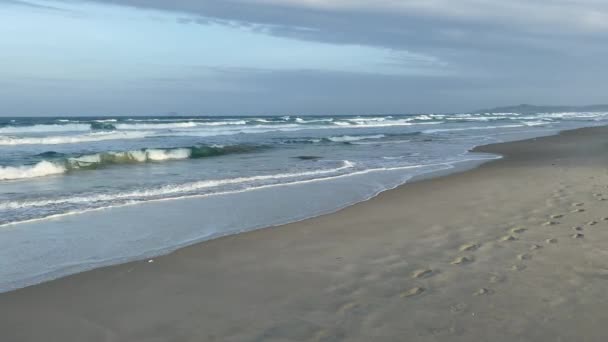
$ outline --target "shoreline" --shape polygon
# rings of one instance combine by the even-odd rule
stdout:
[[[508,293],[530,280],[507,277],[495,271],[502,257],[515,253],[512,267],[543,259],[504,244],[503,238],[511,236],[519,247],[525,234],[509,232],[512,227],[523,222],[524,230],[542,229],[550,218],[542,212],[545,208],[529,210],[530,203],[536,203],[555,185],[578,189],[586,186],[579,173],[595,179],[605,176],[605,170],[598,170],[598,163],[605,161],[596,145],[603,146],[606,127],[593,127],[561,132],[557,135],[476,147],[473,152],[500,154],[503,158],[445,176],[417,179],[335,212],[287,224],[222,237],[182,248],[155,259],[153,263],[138,261],[91,270],[44,283],[0,294],[0,328],[11,336],[33,341],[36,333],[9,326],[29,311],[37,328],[56,336],[58,328],[83,315],[90,322],[68,330],[82,335],[62,335],[66,342],[83,335],[92,341],[115,334],[118,340],[147,340],[139,335],[191,310],[196,301],[199,317],[216,317],[204,323],[183,316],[184,321],[201,324],[215,333],[203,340],[253,340],[257,333],[280,340],[311,340],[324,335],[347,340],[388,340],[398,332],[414,333],[420,341],[431,337],[418,335],[430,329],[457,338],[480,338],[465,327],[477,324],[460,317],[456,319],[448,308],[448,317],[435,298],[450,292],[449,298],[470,298],[470,294],[480,289],[491,291],[494,305],[508,305]],[[405,331],[397,329],[386,314],[414,310],[442,322],[461,322],[437,328],[420,328],[418,319],[409,322]],[[486,284],[463,291],[463,285],[449,287],[455,279],[469,285],[494,272],[507,279],[492,284],[512,282],[502,293]],[[227,316],[244,308],[263,308],[265,320],[240,313],[239,321],[248,323],[236,331]],[[374,310],[386,320],[363,333],[351,325]],[[140,323],[127,327],[117,324],[111,316],[120,312],[120,306],[134,301],[140,305],[121,313]],[[469,264],[462,274],[455,274],[448,255],[469,254],[480,254],[457,264]],[[162,336],[185,340],[187,336],[203,336],[190,326],[183,328],[183,336],[176,333],[175,326],[162,331]],[[580,215],[600,215],[600,208],[586,208]],[[548,210],[566,211],[556,198]],[[482,290],[473,302],[485,309],[479,299],[489,294]],[[61,300],[75,305],[75,309],[60,309]],[[409,303],[410,307],[397,309],[391,302]],[[145,313],[168,305],[168,312]],[[44,322],[52,312],[62,312],[59,316]],[[589,335],[591,339],[602,331],[596,327]],[[240,299],[240,304],[226,298],[228,294]],[[473,248],[459,253],[459,244]],[[260,258],[259,263],[249,260],[252,254]],[[419,268],[424,276],[410,276]],[[287,336],[295,331],[302,331],[302,336]],[[467,193],[467,185],[479,192]],[[534,245],[544,243],[543,239],[534,239]],[[513,271],[519,276],[525,273],[523,269]],[[494,336],[488,328],[483,336]],[[492,241],[487,236],[500,232]],[[217,298],[200,298],[203,293]],[[103,308],[99,313],[91,312],[93,308]],[[159,298],[168,289],[168,298]],[[379,231],[370,232],[369,227],[376,227]],[[580,144],[594,144],[592,149]],[[529,310],[537,314],[538,307]],[[519,184],[524,178],[526,187]]]
[[[189,241],[181,242],[180,244],[153,250],[137,256],[129,256],[110,259],[94,264],[80,264],[68,265],[56,270],[46,273],[38,274],[29,280],[3,284],[10,289],[0,288],[0,294],[6,293],[54,281],[77,274],[103,268],[134,262],[139,262],[154,258],[166,256],[179,250],[214,240],[259,230],[275,228],[333,214],[352,206],[369,201],[388,191],[392,191],[413,182],[420,180],[437,178],[471,170],[484,164],[502,158],[496,154],[495,158],[487,158],[473,159],[436,165],[446,165],[445,169],[430,171],[409,178],[404,182],[392,187],[374,193],[364,199],[331,208],[315,214],[298,217],[290,217],[278,223],[269,225],[260,225],[245,229],[218,233]],[[180,201],[187,203],[198,200],[199,196],[193,196],[179,199],[162,199],[139,203],[107,208],[101,208],[79,213],[71,213],[3,225],[0,225],[0,229],[23,225],[44,225],[45,221],[56,226],[66,222],[61,219],[73,219],[76,223],[88,220],[79,216],[89,214],[98,215],[102,217],[110,211],[125,208],[132,208],[136,211],[146,212],[146,206],[166,202],[179,206]],[[291,186],[291,184],[278,184],[256,189],[258,191],[276,187]],[[314,179],[309,181],[304,181],[296,185],[309,184],[320,184],[323,180]],[[345,178],[352,177],[351,173],[343,176]],[[380,172],[387,172],[385,169]]]
[[[84,272],[88,272],[97,269],[146,260],[171,254],[181,249],[207,242],[213,240],[263,229],[275,228],[335,213],[357,204],[366,202],[388,191],[392,191],[408,184],[421,180],[436,178],[467,171],[501,158],[501,156],[481,152],[478,159],[474,158],[455,162],[436,164],[445,166],[445,168],[434,171],[428,171],[411,177],[399,184],[368,195],[362,199],[338,205],[322,211],[301,216],[295,216],[281,219],[278,223],[257,225],[241,230],[236,230],[218,233],[181,242],[170,246],[152,250],[136,256],[122,256],[90,264],[69,264],[61,268],[44,273],[40,273],[25,280],[4,283],[0,289],[0,294],[6,293],[41,284]],[[165,202],[179,206],[179,202],[188,203],[207,197],[203,195],[174,199],[162,199],[107,208],[92,209],[84,212],[61,214],[54,216],[0,225],[0,229],[31,225],[42,226],[46,223],[54,225],[66,224],[73,226],[75,222],[81,222],[90,220],[92,214],[95,219],[100,219],[107,215],[111,215],[110,211],[119,210],[123,208],[131,208],[144,214],[148,211],[147,206]],[[255,191],[263,191],[267,188],[284,187],[291,187],[291,184],[277,184],[255,189]],[[314,179],[296,185],[309,184],[319,184],[324,180]],[[348,178],[354,175],[348,174],[340,177]],[[473,149],[463,152],[472,153]],[[379,172],[388,172],[386,169]],[[484,157],[480,155],[484,154],[488,155]]]

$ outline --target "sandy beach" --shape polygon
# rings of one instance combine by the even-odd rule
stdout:
[[[158,258],[98,269],[0,295],[0,340],[8,342],[35,341],[87,342],[100,341],[543,341],[604,341],[608,333],[608,298],[604,295],[608,290],[608,127],[573,130],[555,136],[481,147],[477,151],[501,154],[504,158],[466,172],[410,183],[338,212],[295,223],[207,241]]]

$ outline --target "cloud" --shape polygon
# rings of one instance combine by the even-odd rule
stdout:
[[[178,63],[193,68],[153,79],[144,77],[136,84],[126,84],[122,104],[137,108],[138,101],[147,97],[151,99],[138,111],[171,111],[231,114],[256,113],[278,114],[293,111],[311,113],[379,113],[429,111],[458,111],[515,103],[577,104],[605,102],[605,81],[608,77],[608,1],[602,0],[259,0],[64,0],[67,7],[85,4],[99,7],[137,10],[153,16],[160,12],[181,28],[179,42],[167,50],[161,41],[147,33],[143,47],[155,46],[156,53],[141,53],[156,59],[166,51],[181,51],[179,45],[198,46],[225,41],[222,37],[205,35],[203,31],[221,27],[296,41],[323,43],[336,48],[356,47],[351,54],[361,59],[362,51],[378,50],[388,52],[383,58],[366,58],[383,64],[366,72],[360,67],[320,69],[328,63],[318,49],[310,49],[310,55],[279,58],[293,63],[310,58],[320,58],[316,64],[308,60],[304,67],[277,68],[271,57],[282,56],[289,45],[270,46],[242,39],[224,50],[234,63],[211,69],[209,64]],[[73,90],[98,103],[98,96],[92,87]],[[141,30],[141,21],[120,27]],[[36,88],[32,82],[21,86],[22,93]],[[41,92],[55,92],[54,88],[40,84]],[[110,34],[109,47],[122,40]],[[43,0],[26,0],[35,4],[56,3]],[[73,105],[57,101],[58,105],[67,110]],[[5,99],[22,99],[16,94]],[[332,63],[337,66],[341,60],[337,58]],[[158,34],[165,32],[159,24]],[[254,57],[263,62],[253,64]],[[397,67],[408,72],[395,72]],[[409,72],[408,66],[419,72]],[[125,58],[134,58],[130,52]]]
[[[378,0],[374,1],[362,0],[238,0],[242,3],[257,4],[267,4],[318,9],[336,12],[343,11],[348,11],[386,13],[400,13],[406,15],[418,15],[448,18],[459,20],[500,23],[504,26],[526,24],[530,27],[538,28],[547,25],[555,25],[554,29],[608,30],[608,27],[605,23],[608,18],[608,3],[600,0],[576,0],[572,1],[558,0],[511,0],[507,1],[497,0],[461,0],[457,1],[449,0]]]
[[[45,4],[41,4],[24,0],[0,0],[0,5],[4,4],[20,6],[23,6],[35,9],[42,10],[46,10],[64,12],[68,10],[58,7]]]
[[[493,59],[509,53],[516,65],[520,59],[525,62],[530,56],[546,57],[556,53],[570,55],[580,53],[575,51],[596,50],[604,46],[608,35],[608,2],[601,0],[421,0],[207,0],[95,0],[101,3],[131,6],[137,8],[152,8],[176,13],[182,23],[196,23],[206,25],[212,22],[283,37],[339,44],[351,44],[380,47],[433,56],[451,65],[461,64],[463,69],[472,73],[476,66],[467,62],[476,59]]]

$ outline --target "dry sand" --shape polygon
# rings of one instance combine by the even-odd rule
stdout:
[[[100,269],[0,295],[0,341],[81,341],[452,341],[606,341],[608,333],[608,203],[608,128],[593,128],[567,132],[559,136],[482,147],[480,151],[504,154],[506,158],[466,172],[409,184],[333,214],[282,226],[205,242],[156,259],[153,263],[142,261]]]

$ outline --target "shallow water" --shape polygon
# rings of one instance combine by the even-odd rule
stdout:
[[[70,118],[0,119],[0,292],[98,266],[164,253],[181,246],[219,236],[292,221],[325,213],[371,197],[380,192],[399,185],[417,175],[449,169],[457,165],[492,159],[497,156],[467,153],[472,147],[484,144],[547,135],[566,129],[605,124],[608,113],[549,113],[530,115],[496,114],[407,115],[346,117],[240,117],[230,118],[174,117]]]

